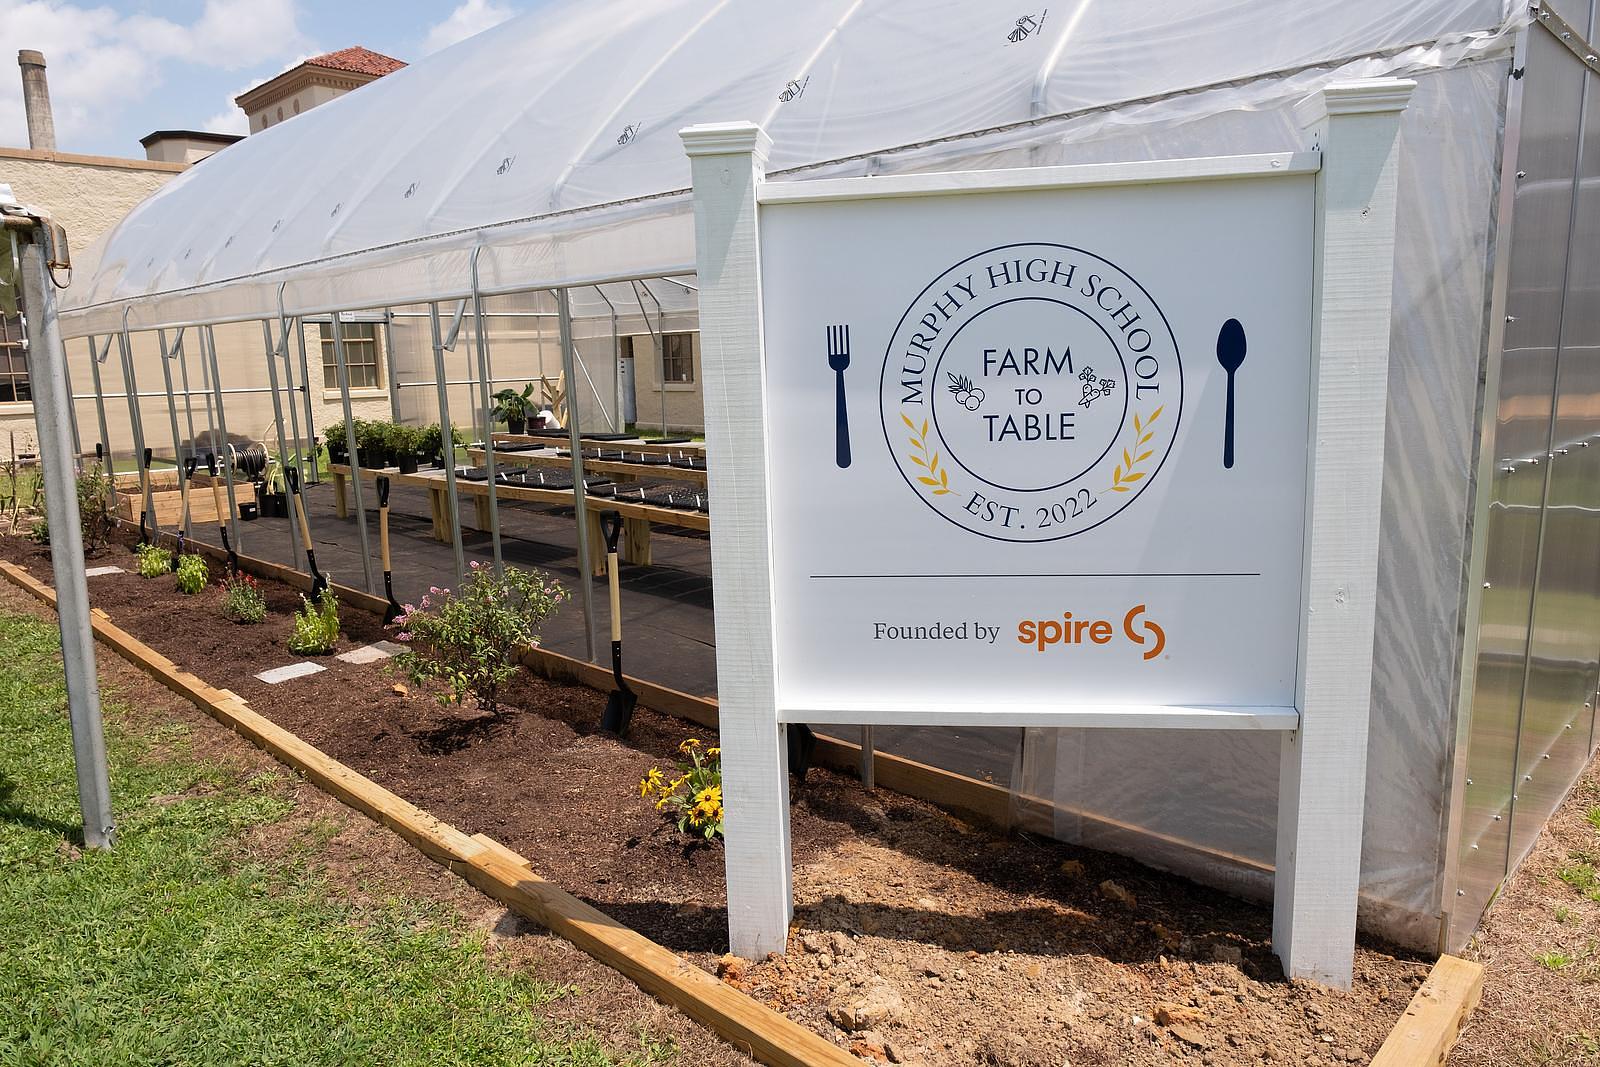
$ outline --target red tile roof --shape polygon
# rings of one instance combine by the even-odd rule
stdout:
[[[402,61],[359,46],[354,46],[310,58],[304,62],[308,65],[375,76],[382,76],[408,65]]]

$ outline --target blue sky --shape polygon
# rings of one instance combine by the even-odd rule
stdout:
[[[61,151],[143,158],[139,138],[156,129],[200,129],[245,133],[244,117],[231,98],[310,56],[358,44],[410,62],[540,4],[541,0],[361,0],[302,2],[294,0],[153,0],[0,0],[0,145],[26,147],[27,138],[15,52],[25,47],[45,53],[54,107],[58,146]]]

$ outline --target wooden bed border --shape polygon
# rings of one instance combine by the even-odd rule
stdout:
[[[615,969],[648,992],[712,1029],[729,1043],[773,1067],[859,1067],[859,1059],[533,873],[526,858],[485,835],[468,835],[408,802],[257,713],[232,691],[214,688],[115,625],[103,610],[91,609],[91,622],[96,638],[160,683],[292,768],[343,803],[385,825],[428,856],[489,895],[568,940],[600,962]],[[0,560],[0,573],[41,601],[55,607],[55,591],[16,565]]]

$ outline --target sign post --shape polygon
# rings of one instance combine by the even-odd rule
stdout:
[[[1381,493],[1398,120],[1412,83],[1388,80],[1333,86],[1303,105],[1304,148],[1265,155],[780,183],[764,181],[767,136],[750,124],[691,127],[682,134],[693,167],[706,405],[732,951],[751,958],[784,948],[791,907],[785,723],[1277,730],[1284,736],[1274,942],[1289,974],[1348,987],[1353,953]]]

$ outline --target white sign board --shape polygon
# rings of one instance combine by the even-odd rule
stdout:
[[[770,203],[760,208],[778,710],[795,721],[1024,721],[1067,704],[1293,707],[1299,636],[1307,449],[1315,174],[1262,167],[1257,174],[1209,181]]]
[[[748,123],[695,127],[682,133],[693,170],[705,395],[731,950],[750,959],[784,949],[791,910],[785,722],[1062,724],[1114,728],[1274,729],[1282,732],[1273,942],[1288,974],[1349,988],[1353,960],[1382,489],[1399,123],[1414,83],[1385,79],[1329,86],[1297,106],[1303,150],[1267,155],[1004,171],[766,182],[767,137]]]

